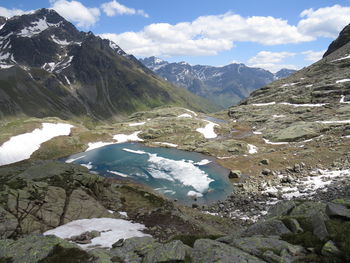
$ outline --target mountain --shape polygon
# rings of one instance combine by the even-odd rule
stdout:
[[[207,102],[191,94],[185,90],[176,88],[155,75],[132,56],[127,54],[114,43],[96,36],[92,33],[80,32],[70,23],[53,10],[41,9],[29,14],[13,17],[7,20],[1,18],[0,36],[0,116],[26,115],[38,117],[53,116],[68,118],[83,116],[89,116],[95,119],[107,119],[137,111],[164,105],[177,105],[203,111],[216,109]]]
[[[170,63],[155,57],[150,57],[139,60],[147,67],[163,78],[178,86],[186,89],[209,100],[222,108],[226,108],[235,104],[249,95],[253,91],[266,85],[274,80],[286,77],[295,72],[294,70],[283,69],[275,74],[259,68],[254,68],[248,67],[243,64],[232,64],[222,67],[218,67],[198,65],[192,66],[185,62],[175,63]]]
[[[350,76],[349,72],[350,60],[350,25],[347,25],[341,32],[336,40],[332,42],[321,60],[297,72],[289,77],[272,83],[259,90],[253,92],[249,98],[241,103],[244,104],[277,102],[285,102],[302,104],[313,103],[329,103],[331,104],[340,102],[350,100]]]

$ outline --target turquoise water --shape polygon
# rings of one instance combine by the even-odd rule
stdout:
[[[214,159],[198,153],[182,151],[177,149],[157,147],[158,148],[148,147],[138,143],[125,143],[109,145],[93,150],[73,155],[63,160],[65,161],[83,165],[103,176],[129,180],[150,186],[156,191],[172,199],[176,199],[180,202],[186,204],[191,204],[195,202],[199,204],[203,204],[224,199],[232,192],[232,186],[227,178],[228,170],[218,165]],[[193,201],[196,197],[197,201]]]

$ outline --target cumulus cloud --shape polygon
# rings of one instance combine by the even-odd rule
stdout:
[[[124,15],[140,15],[145,17],[148,18],[149,16],[144,10],[136,9],[125,6],[121,4],[115,0],[112,0],[114,1],[103,3],[101,6],[102,9],[107,16]]]
[[[321,59],[323,55],[326,51],[327,50],[317,51],[307,50],[309,51],[305,51],[301,53],[306,56],[305,57],[304,59],[307,61],[309,61],[313,63]]]
[[[145,27],[140,32],[127,32],[120,34],[114,34],[110,33],[100,35],[114,41],[129,53],[140,56],[152,56],[203,55],[215,55],[222,51],[229,50],[233,48],[237,42],[250,42],[259,43],[265,45],[275,45],[306,42],[315,40],[319,37],[329,37],[334,38],[345,25],[349,22],[350,12],[350,7],[343,7],[339,5],[321,8],[316,10],[311,9],[305,10],[300,14],[301,19],[297,25],[292,25],[286,20],[269,16],[258,16],[246,17],[230,12],[219,15],[202,16],[190,22],[182,22],[177,24],[161,23],[151,24]]]
[[[320,8],[316,10],[312,9],[305,10],[299,15],[303,18],[298,24],[298,30],[300,33],[314,37],[326,37],[335,38],[339,33],[350,21],[350,7],[345,7],[338,5],[333,5],[335,6]]]
[[[290,64],[286,64],[284,63],[284,59],[291,57],[296,55],[296,53],[288,52],[276,52],[266,51],[262,51],[257,54],[257,55],[253,57],[248,60],[248,65],[252,67],[256,67],[265,69],[270,71],[274,73],[278,71],[283,68],[293,69],[297,69],[298,68],[294,65]]]
[[[50,7],[56,11],[66,19],[72,22],[77,23],[77,26],[85,28],[91,27],[93,25],[99,20],[100,12],[99,8],[90,8],[85,6],[80,2],[76,1],[58,0],[54,1],[52,0],[49,2],[53,5]]]
[[[0,7],[0,16],[6,17],[9,18],[13,16],[26,14],[27,13],[31,11],[26,11],[19,9],[9,9],[2,7]]]
[[[214,55],[221,51],[229,50],[234,47],[234,42],[243,41],[255,42],[267,45],[274,45],[288,43],[296,43],[313,40],[311,37],[300,34],[295,26],[290,26],[286,20],[270,17],[255,16],[246,18],[230,12],[222,15],[201,16],[191,22],[184,22],[173,25],[166,23],[161,23],[151,24],[147,26],[140,32],[127,32],[120,34],[102,34],[101,37],[109,38],[117,43],[126,51],[135,55],[144,56],[148,56],[152,55],[156,56],[197,55]]]

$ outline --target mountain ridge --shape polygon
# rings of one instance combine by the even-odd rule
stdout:
[[[95,119],[106,120],[138,111],[165,105],[174,105],[186,107],[201,111],[214,110],[215,108],[205,101],[162,80],[145,67],[134,57],[125,53],[119,46],[109,40],[102,39],[91,32],[86,33],[79,31],[70,23],[53,10],[49,9],[40,9],[32,13],[7,19],[0,29],[0,92],[1,96],[0,115],[4,117],[22,114],[35,117],[56,116],[63,118],[72,118],[86,115]]]
[[[241,63],[234,63],[219,67],[204,65],[191,65],[185,62],[171,63],[153,56],[139,60],[147,67],[166,80],[180,87],[187,89],[195,94],[208,99],[222,108],[234,105],[249,95],[253,91],[264,86],[269,83],[277,79],[285,77],[295,72],[295,70],[283,69],[275,74],[263,69],[249,67]]]

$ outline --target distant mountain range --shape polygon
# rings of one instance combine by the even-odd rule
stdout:
[[[198,65],[193,66],[185,62],[175,63],[171,63],[155,57],[139,59],[144,65],[166,80],[178,86],[186,89],[202,97],[206,98],[220,107],[225,108],[236,104],[243,99],[249,96],[250,93],[270,83],[275,80],[287,77],[295,72],[295,70],[283,69],[274,74],[266,70],[259,68],[255,68],[249,67],[243,64],[231,64],[221,67]]]
[[[194,95],[183,89],[178,88],[158,77],[132,56],[127,54],[114,43],[96,36],[92,33],[80,32],[70,23],[53,10],[41,9],[31,13],[6,19],[0,16],[0,117],[24,115],[39,117],[54,116],[65,118],[90,117],[96,119],[110,119],[133,112],[165,105],[175,105],[187,107],[201,111],[216,110],[208,101]]]

